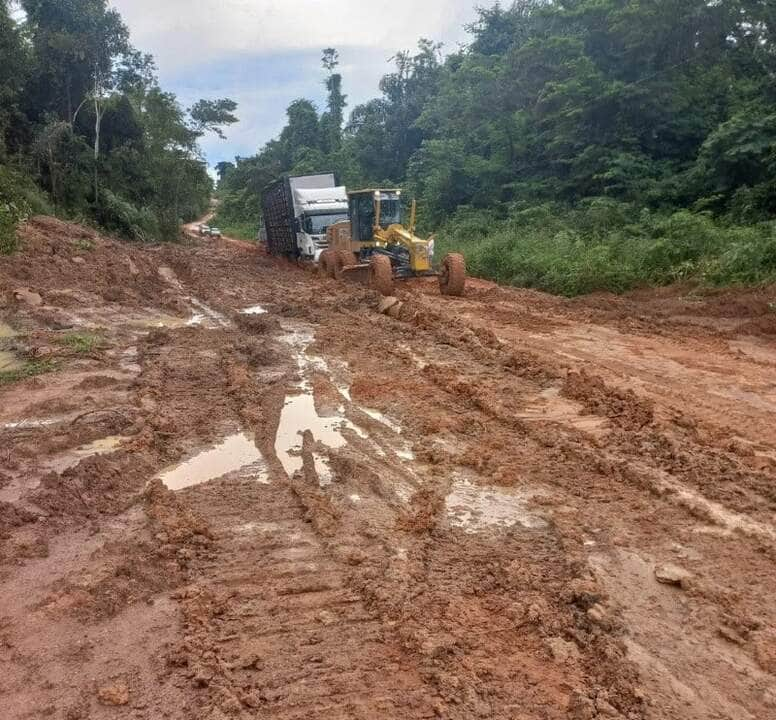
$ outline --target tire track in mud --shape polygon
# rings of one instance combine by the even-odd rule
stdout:
[[[100,409],[121,398],[121,431],[132,437],[118,454],[84,460],[41,487],[53,520],[40,526],[25,516],[11,516],[9,558],[30,565],[20,574],[6,562],[1,568],[14,590],[13,620],[2,621],[0,659],[22,697],[39,696],[57,720],[115,715],[97,696],[121,699],[126,689],[133,717],[217,720],[260,717],[530,718],[535,719],[766,717],[775,706],[772,648],[776,632],[773,542],[761,530],[772,524],[774,473],[688,407],[675,423],[660,399],[636,395],[595,364],[544,351],[530,339],[532,330],[602,317],[606,312],[536,295],[530,309],[498,301],[475,287],[471,300],[431,298],[409,284],[390,318],[377,314],[379,299],[366,289],[323,281],[238,243],[198,243],[131,253],[138,273],[131,290],[114,292],[98,277],[89,318],[191,313],[194,297],[204,325],[185,327],[185,319],[142,338],[117,331],[110,355],[94,359],[92,371],[131,359],[140,373],[120,397],[96,395]],[[254,437],[261,461],[177,493],[143,485],[167,466],[241,431]],[[318,413],[345,421],[342,446],[332,448],[308,432],[301,439],[300,471],[288,478],[277,455],[276,437],[287,396],[298,392],[301,371]],[[86,415],[83,429],[10,428],[4,431],[25,454],[20,468],[33,467],[29,444],[38,443],[42,458],[115,430],[103,417]],[[62,684],[49,660],[20,654],[51,632],[77,680]],[[63,547],[78,547],[85,522],[90,526],[87,556],[71,557],[57,570],[24,545],[37,536],[59,558]],[[86,651],[74,642],[80,627],[91,639],[125,633],[130,622],[140,638],[124,658],[95,641]],[[303,324],[316,333],[302,365],[282,336]],[[671,562],[687,574],[677,587],[657,584],[655,569]],[[47,268],[49,253],[42,254],[41,273],[56,300],[74,297]],[[139,299],[157,308],[99,304],[103,294]],[[24,609],[22,583],[36,576],[36,608]],[[120,267],[122,245],[100,255],[98,266]],[[36,672],[28,689],[16,656]],[[260,304],[268,313],[249,317],[238,311]],[[650,319],[640,318],[637,331],[649,332]],[[660,332],[679,332],[669,321]],[[73,485],[82,499],[64,492]],[[164,633],[153,630],[166,617]]]
[[[348,566],[333,560],[307,522],[304,509],[288,486],[274,482],[263,486],[251,480],[222,481],[193,491],[186,496],[192,507],[207,516],[218,537],[211,557],[192,566],[197,582],[180,593],[186,641],[171,661],[184,665],[195,686],[203,689],[198,704],[205,718],[219,710],[230,715],[260,711],[263,717],[283,718],[338,717],[432,717],[424,684],[389,637],[384,637],[382,624],[347,583]]]

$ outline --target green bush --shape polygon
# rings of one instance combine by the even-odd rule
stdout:
[[[95,212],[97,221],[104,227],[128,239],[144,242],[148,242],[159,239],[161,235],[160,224],[155,214],[149,208],[138,208],[122,198],[108,190],[103,190],[100,195],[100,203]]]
[[[49,203],[29,178],[20,172],[5,166],[0,165],[0,254],[11,254],[18,248],[18,240],[16,230],[18,223],[35,214],[52,214]]]
[[[570,296],[597,291],[622,292],[639,286],[668,284],[680,280],[693,280],[709,284],[758,283],[776,280],[776,222],[745,226],[714,221],[708,214],[685,211],[661,214],[605,198],[596,198],[574,207],[547,204],[530,207],[514,207],[506,219],[490,220],[488,214],[467,209],[457,214],[438,235],[437,256],[449,251],[463,251],[471,274],[511,285],[535,288]]]
[[[225,217],[220,211],[211,221],[211,225],[220,229],[224,236],[250,241],[255,241],[258,235],[259,223],[249,220],[242,220]]]

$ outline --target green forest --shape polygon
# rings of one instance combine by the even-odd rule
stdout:
[[[436,233],[440,249],[464,251],[471,273],[501,281],[571,295],[598,290],[616,291],[684,280],[711,285],[772,282],[776,275],[776,3],[769,0],[522,0],[478,11],[466,46],[452,52],[424,38],[414,51],[394,54],[394,70],[381,80],[378,97],[354,108],[345,119],[346,97],[335,49],[324,50],[321,73],[329,95],[324,109],[302,98],[289,105],[284,131],[253,156],[219,164],[220,223],[231,231],[254,237],[258,227],[261,189],[280,175],[333,169],[347,186],[401,185],[418,199],[422,230]]]
[[[173,95],[160,87],[152,57],[133,48],[123,18],[103,0],[21,0],[13,10],[7,0],[0,0],[0,252],[15,249],[17,222],[34,213],[48,213],[99,225],[127,239],[146,241],[178,238],[180,222],[194,219],[207,208],[214,188],[197,143],[206,131],[222,132],[222,128],[236,122],[234,102],[228,99],[202,100],[185,110]]]

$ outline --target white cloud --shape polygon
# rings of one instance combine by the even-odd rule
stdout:
[[[379,94],[378,80],[391,69],[390,58],[399,50],[413,50],[420,36],[443,42],[449,52],[466,39],[464,25],[476,17],[474,5],[493,5],[496,0],[393,0],[390,4],[357,0],[110,0],[130,28],[134,46],[155,56],[164,88],[176,92],[185,106],[201,97],[231,97],[239,103],[240,124],[229,129],[227,143],[212,137],[204,138],[203,148],[211,164],[226,158],[254,153],[283,127],[285,107],[300,96],[323,102],[323,72],[320,65],[320,50],[329,46],[339,49],[344,90],[348,96],[349,108]]]
[[[395,0],[389,3],[367,2],[359,0],[178,0],[112,0],[111,4],[119,10],[131,29],[135,44],[154,53],[160,64],[170,71],[214,60],[226,53],[270,54],[281,51],[315,49],[331,46],[342,48],[349,46],[383,48],[388,58],[398,47],[413,46],[419,35],[454,41],[463,39],[463,24],[473,18],[475,0]]]

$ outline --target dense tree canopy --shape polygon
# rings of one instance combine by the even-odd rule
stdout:
[[[53,209],[60,213],[89,217],[133,239],[175,237],[181,220],[191,219],[206,208],[213,187],[196,141],[207,131],[223,136],[222,128],[235,122],[236,103],[228,99],[200,100],[188,111],[182,110],[175,96],[159,87],[152,58],[133,48],[123,18],[103,0],[20,0],[24,20],[14,21],[7,0],[0,0],[0,189],[7,198],[0,208],[0,234],[28,210]],[[36,192],[31,180],[45,192],[45,198]],[[11,197],[11,187],[24,188]],[[44,208],[47,198],[54,208]]]
[[[755,223],[772,219],[776,211],[776,3],[753,0],[519,0],[511,5],[479,10],[467,46],[442,58],[440,46],[422,39],[415,53],[401,52],[394,56],[395,71],[382,78],[379,97],[353,108],[338,146],[327,141],[322,121],[338,111],[331,98],[322,119],[308,101],[298,100],[289,109],[289,123],[278,140],[270,143],[254,158],[240,159],[221,185],[226,209],[257,221],[258,196],[264,184],[282,172],[334,169],[348,186],[384,183],[407,185],[417,196],[426,228],[453,227],[468,213],[479,213],[478,226],[488,226],[531,208],[555,204],[557,212],[577,207],[614,208],[611,219],[684,210],[710,214],[719,222]]]

